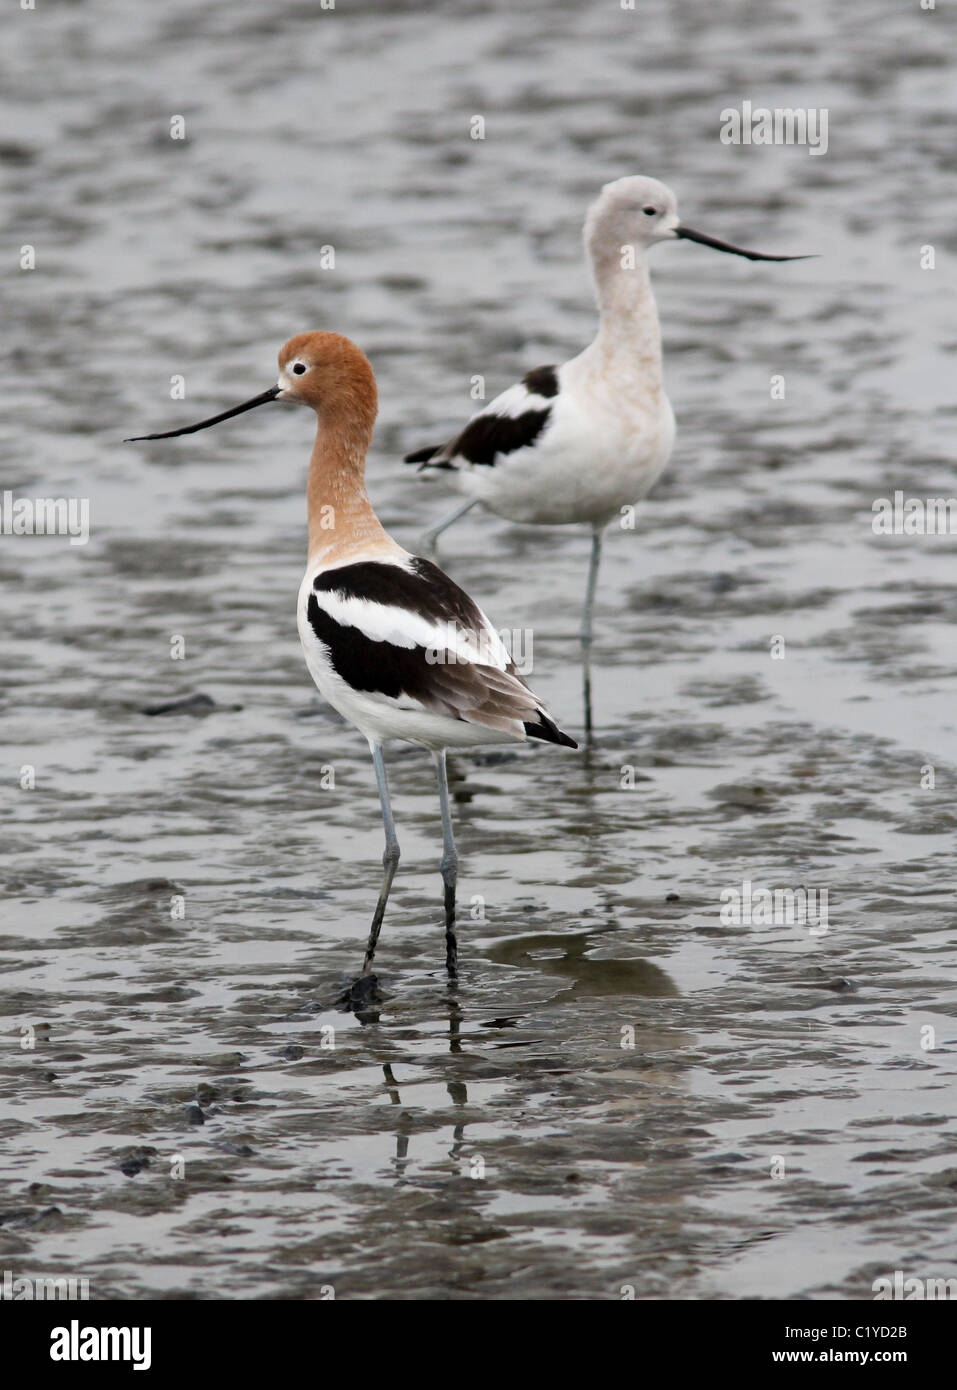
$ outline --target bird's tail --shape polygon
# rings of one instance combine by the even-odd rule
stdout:
[[[543,710],[538,709],[538,723],[524,722],[524,730],[528,737],[576,749],[580,746],[576,741],[559,729],[555,723]]]
[[[453,465],[444,457],[445,445],[438,446],[428,446],[405,455],[403,461],[408,464],[419,464],[419,471],[430,467],[437,468],[452,469]]]

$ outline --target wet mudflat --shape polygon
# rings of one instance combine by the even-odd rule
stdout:
[[[953,894],[957,577],[953,536],[874,536],[873,499],[953,493],[953,73],[945,13],[829,4],[618,7],[356,4],[319,15],[297,3],[134,6],[103,0],[5,20],[13,71],[3,103],[7,244],[37,246],[37,271],[7,275],[2,291],[12,405],[3,424],[3,485],[23,495],[89,497],[91,541],[1,537],[3,778],[0,1105],[0,1265],[18,1272],[87,1275],[94,1297],[365,1297],[556,1298],[868,1296],[878,1274],[952,1275],[957,1188],[957,914]],[[802,266],[750,266],[686,244],[657,248],[652,261],[679,437],[671,467],[635,521],[607,542],[594,654],[598,740],[586,755],[545,747],[454,758],[462,915],[459,989],[444,981],[437,806],[428,758],[396,747],[388,759],[403,856],[380,947],[381,1003],[358,1016],[335,1006],[358,965],[378,882],[381,831],[366,745],[319,702],[302,664],[294,618],[304,547],[305,414],[267,409],[197,438],[124,448],[121,437],[211,414],[270,385],[277,345],[302,328],[336,328],[360,342],[377,369],[381,411],[368,484],[385,523],[408,545],[455,500],[446,479],[418,478],[399,457],[466,418],[475,373],[493,394],[527,368],[577,351],[594,325],[578,241],[582,211],[601,181],[634,171],[665,178],[690,225],[768,250],[822,252]],[[576,634],[589,538],[575,529],[528,530],[472,513],[447,536],[440,559],[501,626],[532,629],[535,685],[571,733],[582,727]],[[722,146],[719,113],[747,96],[775,105],[829,108],[829,153]],[[745,884],[828,891],[828,928],[721,922],[721,893]],[[486,140],[468,139],[472,114],[485,114]],[[185,115],[187,140],[169,140],[172,115]]]

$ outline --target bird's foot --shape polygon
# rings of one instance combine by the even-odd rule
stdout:
[[[377,975],[373,973],[363,973],[336,1000],[337,1006],[353,1011],[358,1011],[369,1008],[373,1004],[381,1002],[382,996],[379,990],[379,983]]]

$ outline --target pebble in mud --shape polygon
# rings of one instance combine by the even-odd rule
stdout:
[[[63,1215],[62,1210],[54,1205],[37,1211],[32,1209],[15,1209],[0,1213],[0,1226],[19,1226],[31,1228],[40,1227],[52,1222]]]
[[[141,707],[140,713],[151,717],[180,714],[202,715],[214,710],[241,711],[242,705],[218,705],[216,701],[205,693],[197,692],[147,706]]]
[[[132,1177],[150,1166],[151,1160],[157,1155],[157,1149],[150,1147],[137,1147],[128,1152],[117,1165],[120,1171],[127,1177]]]

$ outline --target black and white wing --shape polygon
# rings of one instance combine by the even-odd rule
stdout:
[[[477,605],[443,571],[427,559],[410,556],[401,562],[374,560],[356,562],[320,572],[309,585],[301,627],[307,656],[316,681],[340,707],[354,695],[364,707],[362,717],[354,720],[361,727],[370,722],[370,711],[380,707],[384,723],[398,711],[425,711],[489,728],[576,747],[575,742],[558,729],[545,707],[516,672],[501,639]]]
[[[461,432],[445,445],[423,448],[405,456],[405,463],[418,463],[420,467],[455,468],[459,462],[492,466],[502,457],[534,444],[548,427],[552,418],[555,399],[559,392],[558,368],[548,365],[531,370],[517,383],[503,392],[471,419]]]

